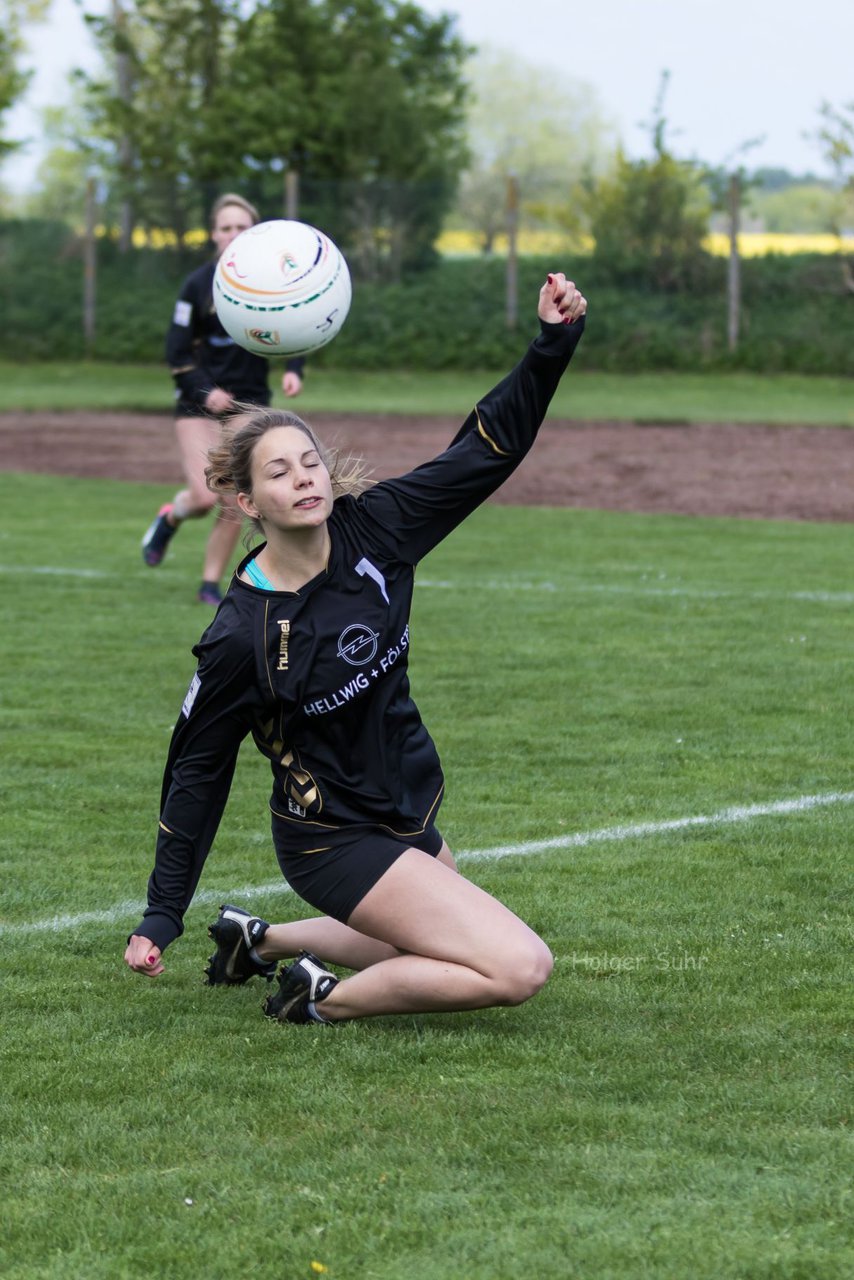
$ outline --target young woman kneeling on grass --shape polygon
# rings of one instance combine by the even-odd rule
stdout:
[[[563,274],[553,274],[539,292],[540,331],[517,366],[476,407],[446,451],[405,476],[368,486],[360,465],[343,466],[325,451],[308,426],[294,414],[254,406],[232,419],[225,443],[211,452],[207,482],[216,493],[231,493],[265,539],[242,562],[214,619],[193,651],[199,662],[174,731],[165,772],[156,856],[143,919],[129,940],[124,959],[134,971],[153,977],[163,972],[162,952],[179,935],[226,803],[240,743],[249,732],[272,766],[272,837],[283,874],[294,890],[324,916],[275,925],[227,904],[209,930],[217,946],[206,973],[211,984],[241,984],[256,975],[273,980],[278,960],[289,959],[263,1009],[278,1021],[329,1023],[375,1015],[472,1009],[521,1003],[537,993],[552,972],[552,957],[545,943],[509,909],[458,873],[452,854],[435,824],[445,784],[436,750],[410,695],[408,678],[409,620],[416,564],[504,482],[528,453],[583,330],[587,301]],[[325,967],[329,964],[356,972],[341,979]]]

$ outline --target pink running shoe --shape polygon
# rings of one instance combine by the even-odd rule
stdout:
[[[149,527],[142,540],[142,551],[144,562],[148,565],[153,567],[159,565],[164,557],[170,541],[178,527],[170,523],[167,517],[173,511],[173,504],[168,503],[161,507],[156,518]]]
[[[215,607],[219,605],[223,598],[222,593],[217,582],[204,581],[199,588],[197,594],[197,600],[201,603]]]

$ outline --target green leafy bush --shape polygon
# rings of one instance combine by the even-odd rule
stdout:
[[[726,341],[726,262],[709,256],[691,290],[663,292],[639,281],[634,271],[623,277],[600,258],[576,255],[565,262],[525,257],[518,264],[519,327],[509,329],[506,317],[506,262],[497,258],[445,260],[396,284],[356,281],[350,317],[335,342],[312,358],[313,364],[342,369],[440,369],[502,368],[518,356],[520,336],[533,331],[535,297],[547,271],[561,266],[574,275],[590,299],[591,321],[585,340],[585,368],[610,371],[743,369],[754,372],[791,372],[854,375],[854,345],[850,341],[854,297],[844,288],[837,260],[816,255],[754,259],[743,262],[742,328],[738,351],[729,353]],[[3,314],[6,357],[17,360],[74,359],[85,355],[82,314],[84,264],[82,241],[60,221],[0,221],[0,308]],[[162,361],[165,332],[175,296],[186,273],[205,259],[205,253],[142,249],[121,255],[113,241],[98,241],[96,334],[91,355],[97,359],[147,363]]]

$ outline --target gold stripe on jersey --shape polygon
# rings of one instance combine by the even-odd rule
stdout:
[[[264,603],[263,628],[263,642],[264,664],[267,675],[270,691],[274,698],[276,697],[276,692],[273,684],[269,661],[267,659],[267,633],[269,606],[270,602],[266,599]]]
[[[486,431],[482,423],[478,412],[475,410],[478,432],[481,436],[490,446],[494,451],[502,456],[510,456],[509,452],[501,449]]]
[[[346,829],[339,823],[317,821],[306,817],[297,817],[290,813],[283,813],[275,808],[271,802],[270,807],[271,814],[283,821],[290,822],[301,827],[313,826],[317,826],[327,831],[342,831]]]
[[[390,832],[394,837],[402,839],[422,835],[432,820],[436,810],[440,803],[444,790],[444,783],[443,783],[428,810],[424,818],[422,826],[416,830],[400,832],[386,823],[377,823],[378,828]]]
[[[256,747],[272,761],[288,768],[292,765],[294,758],[292,752],[285,753],[285,747],[282,724],[284,711],[280,709],[278,726],[274,716],[264,721],[257,719],[252,734]],[[309,774],[304,774],[307,779]]]
[[[288,774],[285,780],[285,790],[287,795],[305,810],[312,809],[317,812],[322,811],[322,803],[316,783],[310,774],[306,771],[295,767],[293,753],[289,751],[280,761],[288,770]]]

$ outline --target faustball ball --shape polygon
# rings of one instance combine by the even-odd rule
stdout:
[[[213,284],[213,301],[219,320],[230,337],[245,349],[264,356],[309,354],[328,344],[339,332],[349,311],[352,293],[350,275],[346,260],[334,242],[323,231],[300,221],[282,219],[258,223],[234,238],[217,263]]]

